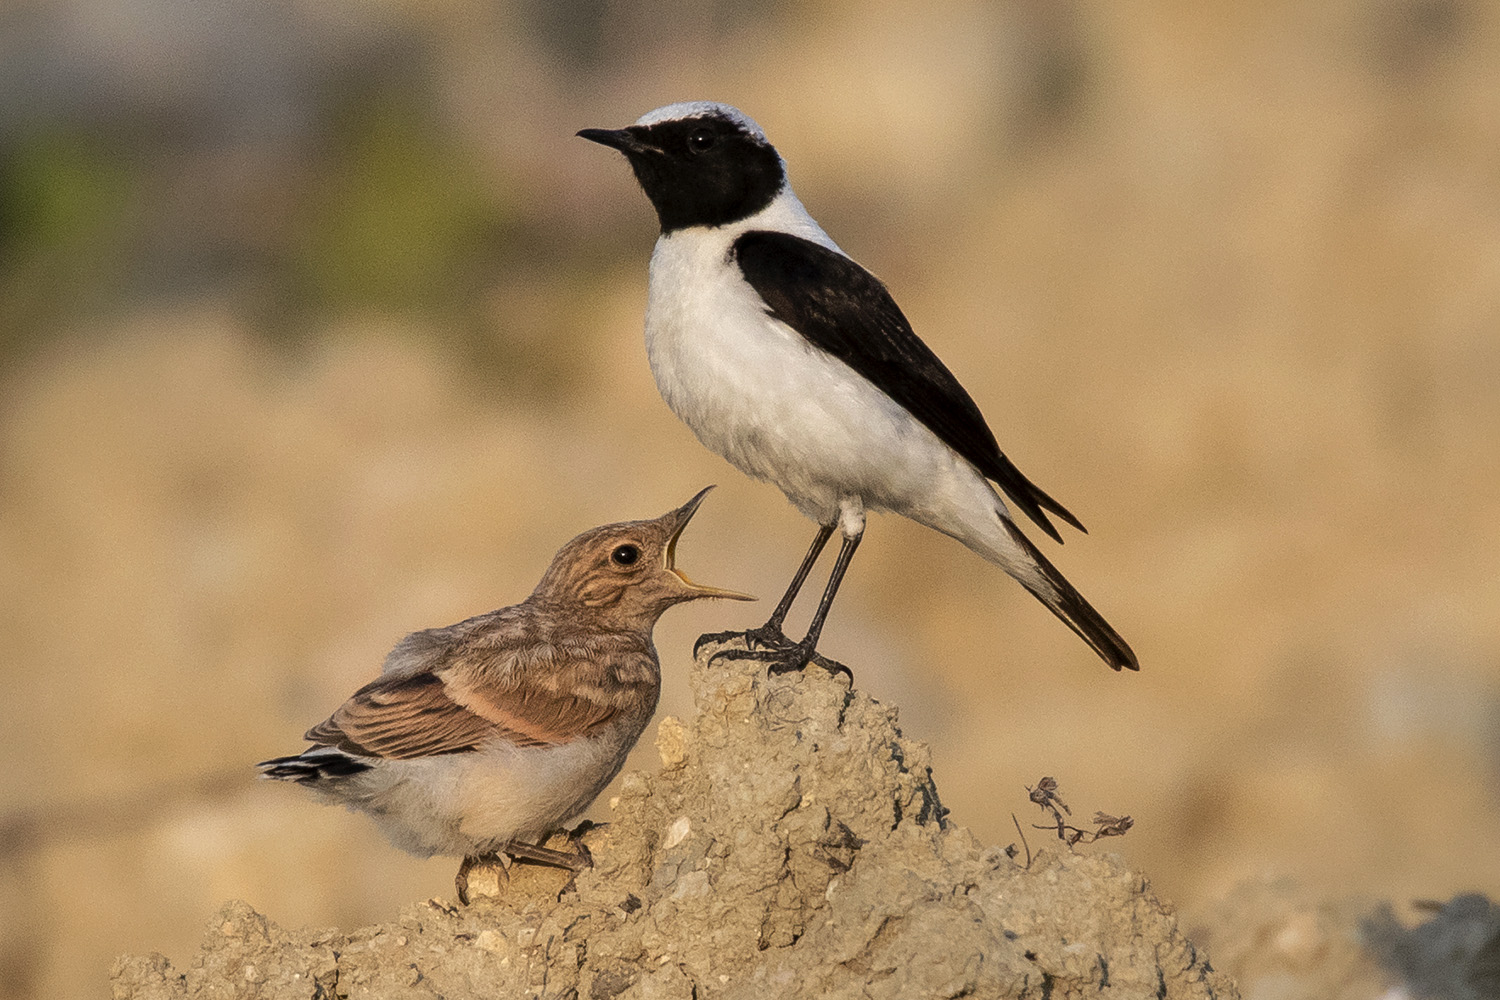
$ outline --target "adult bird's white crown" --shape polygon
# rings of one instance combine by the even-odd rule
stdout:
[[[919,339],[883,284],[841,250],[803,207],[788,182],[785,162],[753,119],[730,105],[697,101],[659,107],[623,129],[584,129],[578,135],[622,151],[656,211],[661,230],[651,261],[646,324],[647,355],[662,398],[707,446],[750,475],[775,484],[820,530],[770,621],[747,634],[752,654],[788,670],[811,658],[829,608],[864,530],[866,510],[891,510],[951,536],[1008,572],[1085,640],[1112,668],[1139,667],[1128,645],[1015,526],[1006,499],[1059,542],[1052,516],[1083,530],[1075,516],[1022,474],[1000,449],[976,404],[932,350]],[[806,637],[795,644],[782,631],[785,616],[817,557],[836,529],[844,543]]]
[[[755,121],[737,108],[726,104],[709,101],[690,101],[670,104],[646,113],[635,122],[636,126],[647,127],[664,122],[710,117],[717,117],[731,122],[739,127],[745,134],[762,143],[766,143],[765,133]]]

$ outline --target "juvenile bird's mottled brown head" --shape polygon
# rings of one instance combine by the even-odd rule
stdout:
[[[622,624],[650,627],[667,608],[682,602],[709,597],[754,601],[749,595],[694,583],[675,567],[675,549],[678,538],[711,487],[707,487],[682,506],[656,519],[618,523],[596,528],[578,535],[559,550],[529,600],[536,603],[581,605],[596,611],[600,617]]]

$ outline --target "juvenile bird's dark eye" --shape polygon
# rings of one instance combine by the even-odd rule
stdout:
[[[718,142],[718,135],[712,130],[708,128],[699,128],[690,133],[687,139],[688,150],[693,153],[702,153],[713,147]]]
[[[629,566],[637,561],[640,555],[639,550],[635,545],[626,544],[618,547],[611,553],[611,560],[618,565]]]

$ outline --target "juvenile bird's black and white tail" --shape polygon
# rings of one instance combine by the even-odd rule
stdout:
[[[293,781],[307,785],[314,785],[330,779],[344,778],[370,769],[370,765],[333,748],[317,747],[299,755],[275,758],[256,764],[261,770],[261,777],[274,780]]]
[[[1027,575],[1011,574],[1050,610],[1084,640],[1110,666],[1117,671],[1122,669],[1139,670],[1138,660],[1128,644],[1025,536],[1003,515],[999,520],[1010,538],[1040,570],[1040,580],[1029,579]]]

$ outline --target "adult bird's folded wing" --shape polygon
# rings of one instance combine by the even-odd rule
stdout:
[[[817,347],[839,359],[912,414],[936,436],[995,483],[1032,520],[1057,541],[1063,540],[1045,513],[1050,512],[1080,530],[1087,530],[1069,511],[1034,484],[1003,454],[976,404],[944,364],[913,330],[882,282],[852,259],[817,243],[783,232],[750,230],[737,238],[731,250],[746,280],[767,304],[769,313]]]

